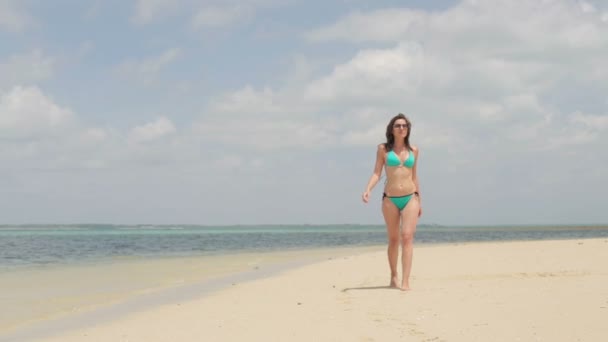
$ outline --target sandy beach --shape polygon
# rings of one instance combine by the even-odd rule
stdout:
[[[147,300],[155,305],[125,307],[119,311],[107,311],[103,319],[87,319],[47,334],[31,335],[37,341],[360,341],[605,341],[608,337],[608,239],[577,239],[579,240],[478,243],[416,246],[410,292],[387,288],[389,277],[384,247],[323,252],[316,254],[318,260],[260,277],[235,279],[211,292],[198,293],[191,287],[189,296],[176,296],[164,301]]]

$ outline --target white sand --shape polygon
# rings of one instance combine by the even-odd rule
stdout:
[[[182,301],[176,301],[114,316],[109,320],[64,331],[42,341],[406,341],[608,341],[608,239],[544,241],[415,246],[412,292],[385,288],[390,280],[384,247],[374,252],[358,253],[292,269],[270,277],[236,284],[220,291]]]

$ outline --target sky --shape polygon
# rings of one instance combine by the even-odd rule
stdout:
[[[203,0],[102,0],[68,1],[0,0],[0,224],[50,223],[177,224],[227,225],[236,224],[383,224],[380,201],[385,177],[376,186],[367,205],[360,200],[373,169],[377,145],[385,141],[385,127],[394,114],[405,113],[412,123],[411,142],[419,148],[418,171],[423,211],[419,223],[450,225],[541,224],[608,224],[606,201],[608,183],[608,1],[542,0],[391,1]]]

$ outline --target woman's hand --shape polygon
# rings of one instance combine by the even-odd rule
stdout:
[[[369,191],[365,191],[362,195],[362,199],[364,203],[368,203],[369,199]]]

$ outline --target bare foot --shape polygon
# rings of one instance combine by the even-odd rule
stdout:
[[[393,275],[392,277],[391,275],[391,281],[389,287],[392,288],[399,288],[397,284],[398,284],[398,277],[397,275]]]
[[[409,287],[409,283],[402,283],[401,290],[403,291],[407,291],[411,290],[410,285]]]

